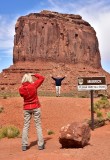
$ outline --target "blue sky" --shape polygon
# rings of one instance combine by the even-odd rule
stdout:
[[[42,10],[50,10],[60,12],[60,13],[77,14],[81,15],[83,19],[91,24],[91,25],[95,30],[96,31],[99,43],[99,48],[101,56],[101,62],[103,69],[104,69],[110,73],[110,22],[110,0],[81,0],[8,0],[0,0],[0,72],[4,69],[9,67],[9,66],[13,64],[13,43],[15,31],[15,24],[18,18],[21,16],[28,15],[26,14],[39,12]]]

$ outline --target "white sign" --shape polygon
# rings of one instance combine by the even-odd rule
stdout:
[[[79,85],[78,88],[79,91],[86,90],[106,90],[107,88],[107,86],[105,85]]]
[[[91,90],[106,90],[107,89],[106,80],[105,82],[105,77],[79,77],[78,80],[78,91]]]

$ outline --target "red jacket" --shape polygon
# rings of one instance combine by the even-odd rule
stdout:
[[[44,79],[44,77],[39,74],[35,74],[34,76],[38,79],[36,81],[32,83],[28,82],[22,83],[22,85],[19,89],[19,92],[22,97],[23,97],[24,101],[24,110],[28,110],[38,108],[40,107],[40,105],[37,94],[37,88],[43,83]]]

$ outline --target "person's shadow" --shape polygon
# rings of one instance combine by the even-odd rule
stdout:
[[[37,145],[37,139],[36,141],[32,141],[29,146],[30,149],[31,147]],[[49,137],[46,137],[45,139],[44,137],[44,143],[46,144],[47,141],[53,138]]]

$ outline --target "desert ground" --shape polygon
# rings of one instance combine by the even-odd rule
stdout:
[[[0,140],[0,160],[109,160],[110,158],[110,126],[109,122],[108,124],[104,126],[91,131],[91,138],[88,145],[83,148],[79,148],[63,149],[62,150],[61,145],[59,142],[59,131],[61,127],[68,124],[76,121],[78,122],[86,120],[91,118],[90,109],[90,98],[56,97],[42,97],[44,96],[40,97],[39,98],[41,104],[42,122],[43,133],[46,144],[44,150],[38,150],[37,145],[37,137],[33,119],[31,121],[29,133],[29,148],[27,151],[23,152],[21,149],[21,137],[12,139],[4,138]],[[0,104],[4,109],[2,113],[0,113],[0,126],[9,125],[14,125],[19,128],[22,133],[23,123],[23,111],[22,107],[23,105],[23,101],[21,97],[9,97],[5,99],[1,97],[0,100]],[[54,132],[54,134],[48,135],[48,130],[50,130]]]

